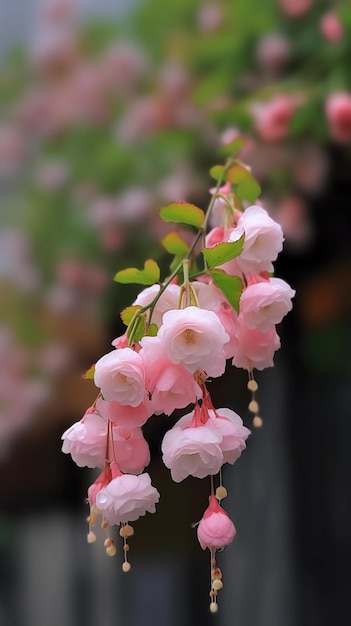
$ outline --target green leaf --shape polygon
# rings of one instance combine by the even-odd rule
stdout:
[[[127,333],[130,343],[138,342],[145,336],[146,332],[146,322],[145,315],[139,315],[134,321],[131,327],[128,328]]]
[[[238,163],[237,163],[227,171],[227,176],[226,176],[228,181],[236,185],[249,178],[252,178],[252,175],[248,169],[242,165]]]
[[[115,281],[123,284],[127,284],[134,283],[149,286],[159,281],[160,277],[160,269],[157,263],[153,259],[149,259],[145,261],[143,271],[136,268],[128,268],[124,270],[117,272],[114,278]]]
[[[225,143],[220,149],[221,153],[224,154],[231,156],[232,158],[236,157],[244,146],[245,144],[245,139],[240,137],[238,137],[226,145]]]
[[[203,248],[202,251],[208,265],[211,268],[217,267],[235,258],[241,254],[243,247],[245,238],[243,234],[237,241],[233,242],[227,242],[218,244],[211,248]]]
[[[223,179],[224,175],[224,167],[220,165],[216,165],[212,167],[209,172],[212,178],[217,181]]]
[[[250,203],[254,203],[259,196],[261,192],[261,188],[257,181],[252,177],[252,178],[245,180],[238,185],[236,189],[236,192],[240,200],[247,199]]]
[[[120,314],[120,316],[123,322],[126,326],[129,326],[137,310],[141,310],[139,309],[143,308],[139,305],[131,305],[133,306],[126,307]]]
[[[161,243],[167,251],[171,254],[182,256],[186,255],[189,249],[189,245],[184,241],[176,231],[172,231],[165,236]]]
[[[83,374],[83,378],[87,380],[92,380],[94,379],[95,369],[95,364],[94,364]]]
[[[160,211],[160,215],[163,220],[167,222],[183,223],[189,225],[194,226],[197,228],[201,228],[205,217],[204,211],[200,208],[190,203],[182,202],[175,202],[162,207]]]
[[[261,187],[252,175],[250,171],[243,166],[238,163],[228,170],[227,175],[227,180],[236,186],[236,193],[240,200],[244,200],[245,199],[252,203],[257,199],[261,192]]]
[[[243,283],[239,277],[235,276],[231,276],[227,274],[223,270],[217,269],[209,272],[213,280],[225,296],[234,309],[239,313],[239,305],[241,294],[243,290]]]
[[[158,327],[157,324],[153,323],[151,323],[148,329],[148,336],[157,336],[158,331]]]

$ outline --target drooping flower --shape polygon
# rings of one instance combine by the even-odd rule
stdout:
[[[237,228],[233,230],[230,236],[230,241],[237,241],[244,232],[245,238],[242,254],[235,259],[243,272],[257,272],[266,271],[271,272],[273,268],[272,262],[275,261],[283,246],[284,236],[280,225],[269,216],[266,210],[259,206],[253,205],[247,209],[239,219]]]
[[[295,291],[282,279],[273,277],[268,280],[261,280],[247,286],[243,291],[240,300],[240,313],[247,327],[251,329],[255,328],[262,332],[267,332],[272,326],[281,322],[283,318],[292,308],[292,304],[291,299],[295,296]]]
[[[96,506],[110,525],[116,524],[117,525],[137,520],[139,517],[144,516],[147,512],[154,513],[160,497],[159,493],[151,484],[151,480],[148,473],[136,475],[124,474],[120,473],[96,494]]]
[[[209,496],[209,505],[204,514],[197,528],[197,536],[200,544],[203,550],[209,548],[210,550],[223,548],[229,545],[233,540],[236,534],[236,530],[233,523],[214,495]]]
[[[163,439],[162,446],[163,461],[167,468],[170,469],[172,478],[175,482],[180,482],[189,476],[201,478],[218,473],[223,463],[223,454],[221,448],[222,435],[214,429],[200,423],[196,425],[199,408],[197,404],[194,412],[188,414],[179,420],[177,424],[166,433]]]
[[[98,406],[101,413],[105,418],[111,421],[114,425],[118,425],[130,429],[143,426],[146,422],[153,412],[152,404],[145,393],[145,400],[136,406],[131,406],[127,404],[122,404],[115,401],[109,402],[102,400],[98,400]]]
[[[140,474],[150,462],[150,450],[147,442],[144,437],[142,429],[137,427],[130,430],[118,425],[112,427],[113,445],[114,456],[117,460],[121,471],[126,474]]]
[[[180,292],[180,287],[175,284],[169,284],[159,298],[153,310],[151,321],[160,327],[162,323],[164,312],[177,308]],[[160,290],[160,286],[156,284],[141,290],[133,304],[142,306],[143,307],[151,303]]]
[[[243,422],[239,415],[232,410],[224,407],[225,408],[211,409],[209,411],[209,419],[207,423],[208,428],[210,426],[215,430],[219,432],[222,438],[220,445],[223,455],[223,462],[226,463],[233,464],[240,457],[242,452],[246,449],[246,440],[250,434],[250,430],[243,425]]]
[[[140,352],[145,364],[146,380],[145,384],[148,391],[151,395],[151,403],[155,414],[164,413],[169,416],[175,409],[183,408],[192,403],[195,403],[197,399],[201,397],[202,393],[201,389],[191,373],[184,367],[182,363],[174,363],[167,357],[162,343],[158,338],[144,337],[141,342],[142,348]]]
[[[280,339],[274,325],[267,332],[262,332],[256,329],[249,329],[246,325],[242,315],[239,315],[237,319],[237,325],[235,338],[237,343],[235,349],[232,364],[236,367],[245,369],[251,372],[254,368],[261,370],[274,365],[273,360],[275,352],[280,348]]]
[[[101,390],[102,395],[106,401],[115,401],[121,404],[136,407],[142,403],[145,398],[144,369],[143,362],[138,353],[130,348],[112,350],[100,358],[97,362],[95,367],[94,382]]]
[[[62,438],[63,442],[62,447],[62,453],[70,454],[74,462],[80,467],[86,466],[90,468],[94,468],[100,466],[105,466],[106,454],[107,422],[101,416],[96,408],[92,407],[86,411],[84,416],[80,421],[75,423],[63,433]]]
[[[225,363],[224,346],[229,340],[229,336],[225,331],[217,316],[214,312],[201,309],[195,306],[190,306],[183,309],[179,309],[166,312],[163,318],[163,323],[157,336],[162,341],[168,358],[174,363],[182,362],[186,369],[192,373],[199,371],[205,371],[208,376],[220,376],[225,371]]]

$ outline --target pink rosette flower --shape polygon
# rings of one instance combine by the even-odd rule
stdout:
[[[140,428],[127,429],[118,425],[112,427],[114,454],[120,468],[123,473],[134,474],[140,474],[150,462],[150,452],[148,444],[143,435],[142,429]]]
[[[104,487],[97,493],[95,504],[104,517],[111,525],[131,522],[136,520],[147,513],[154,513],[160,497],[159,493],[151,484],[151,480],[148,472],[138,475],[120,474],[115,477]]]
[[[163,323],[157,336],[162,341],[168,358],[174,363],[182,362],[186,369],[192,373],[199,371],[205,371],[208,376],[216,377],[222,375],[225,369],[224,345],[230,340],[229,336],[225,331],[217,316],[214,312],[205,310],[194,306],[190,306],[183,309],[169,311],[164,314]]]
[[[132,407],[136,407],[142,403],[145,397],[145,386],[144,382],[145,376],[143,362],[138,353],[129,348],[114,350],[106,354],[97,361],[95,368],[94,381],[97,387],[99,387],[105,400],[110,401],[115,401],[123,405],[128,405]]]
[[[330,95],[326,101],[325,110],[331,136],[337,143],[347,143],[351,141],[351,93],[343,92],[335,92]]]
[[[151,396],[151,401],[154,413],[158,414],[163,413],[169,415],[176,409],[183,408],[196,401],[202,394],[201,389],[190,372],[180,363],[175,364],[167,358],[162,342],[156,337],[144,337],[141,342],[142,348],[140,354],[144,361],[146,376],[146,387]]]
[[[252,113],[254,117],[257,132],[261,139],[267,142],[276,142],[286,138],[289,133],[289,125],[299,103],[296,97],[292,97],[284,94],[280,94],[265,103],[257,103],[252,106]]]
[[[61,439],[63,440],[62,449],[63,453],[70,454],[74,462],[80,467],[86,466],[92,468],[104,465],[106,458],[106,450],[107,422],[102,418],[97,409],[91,407],[86,412],[82,419],[74,424],[64,432]]]
[[[180,289],[179,285],[170,284],[161,295],[157,302],[152,314],[152,319],[151,321],[159,327],[161,326],[164,313],[178,307]],[[140,292],[133,304],[143,306],[150,304],[157,295],[160,290],[160,285],[152,285],[151,287],[147,287]]]
[[[231,544],[236,534],[236,530],[233,523],[224,509],[219,505],[218,501],[214,495],[209,496],[209,505],[204,514],[197,528],[197,536],[200,544],[203,550],[207,548],[211,550],[221,549]]]
[[[264,333],[256,329],[249,329],[245,324],[242,316],[240,314],[237,321],[236,338],[236,346],[234,356],[232,363],[236,367],[245,369],[251,372],[254,368],[261,370],[274,365],[273,360],[275,352],[280,348],[280,340],[278,335],[274,326]]]
[[[167,468],[170,469],[172,478],[175,482],[180,482],[191,475],[197,478],[203,478],[209,475],[213,475],[218,473],[223,463],[223,454],[220,446],[222,439],[220,432],[203,424],[196,425],[196,407],[195,412],[188,414],[179,420],[177,424],[166,433],[162,442],[162,447],[163,461]]]
[[[239,219],[237,227],[230,236],[230,241],[237,241],[244,231],[245,239],[243,249],[241,254],[236,260],[242,271],[246,273],[249,272],[273,271],[273,267],[272,262],[276,260],[283,247],[284,238],[281,226],[270,217],[265,209],[259,206],[253,205],[248,208]]]
[[[229,408],[220,408],[209,410],[209,419],[206,425],[212,427],[221,435],[222,439],[220,445],[223,455],[223,462],[226,463],[233,464],[240,457],[242,452],[246,449],[246,440],[250,434],[250,430],[243,425],[243,422],[239,415]]]
[[[292,304],[291,300],[294,296],[295,292],[284,280],[277,278],[271,278],[268,280],[262,280],[253,284],[249,284],[243,291],[240,300],[240,313],[247,327],[251,329],[257,329],[263,333],[268,331],[273,326],[281,322],[283,318],[292,308]]]
[[[178,303],[180,292],[180,287],[175,284],[170,284],[161,295],[154,308],[151,321],[160,327],[162,323],[164,313],[170,310],[178,308]],[[153,285],[148,287],[140,292],[133,304],[142,306],[143,307],[151,303],[158,293],[160,289],[160,285]]]

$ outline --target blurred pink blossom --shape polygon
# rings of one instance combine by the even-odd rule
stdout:
[[[289,17],[298,18],[304,15],[309,11],[313,4],[314,0],[280,0],[280,5],[283,12]]]
[[[200,6],[197,16],[197,25],[199,30],[205,33],[215,31],[221,27],[223,23],[224,19],[222,7],[214,2],[206,2]]]
[[[283,35],[279,33],[273,33],[263,36],[258,43],[256,50],[256,58],[260,68],[269,73],[276,73],[282,70],[290,59],[291,55],[291,48],[289,40]]]
[[[251,106],[251,111],[255,122],[255,126],[259,136],[265,141],[270,142],[279,141],[286,138],[289,134],[289,125],[296,110],[301,104],[301,99],[297,97],[284,94],[278,94],[270,100],[266,102],[256,103]]]
[[[347,92],[337,92],[330,94],[325,103],[325,111],[328,123],[329,123],[329,129],[331,137],[337,142],[342,143],[348,143],[351,139],[351,94]]]
[[[330,43],[338,43],[343,39],[344,35],[344,28],[342,23],[338,15],[334,11],[329,11],[323,15],[320,21],[319,27],[324,39]]]

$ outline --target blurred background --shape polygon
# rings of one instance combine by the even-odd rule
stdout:
[[[193,623],[247,626],[320,626],[343,623],[349,611],[351,536],[350,478],[351,266],[350,208],[351,202],[351,7],[348,1],[300,0],[156,0],[0,0],[0,626],[91,626],[98,622],[107,626],[189,626]],[[83,372],[104,353],[121,330],[119,312],[134,299],[137,290],[113,283],[114,272],[153,256],[167,272],[168,261],[158,243],[169,227],[158,220],[158,208],[169,201],[186,200],[208,206],[209,167],[223,160],[220,147],[237,137],[246,139],[240,156],[262,185],[262,204],[285,231],[285,248],[276,265],[276,273],[298,290],[293,309],[279,330],[283,342],[274,368],[257,375],[264,428],[254,430],[243,458],[223,476],[229,492],[225,505],[237,527],[237,539],[217,560],[224,571],[224,588],[219,597],[220,611],[215,617],[208,612],[208,557],[198,545],[192,523],[198,521],[207,505],[208,484],[190,479],[174,486],[160,460],[160,440],[173,419],[155,418],[144,427],[153,457],[149,472],[162,497],[156,514],[136,522],[131,547],[132,571],[127,575],[120,574],[120,556],[108,560],[101,544],[86,545],[86,488],[94,480],[91,470],[77,468],[61,450],[61,434],[81,417],[96,396],[93,383],[82,379]],[[231,368],[212,390],[216,406],[231,406],[251,427],[245,373]]]

